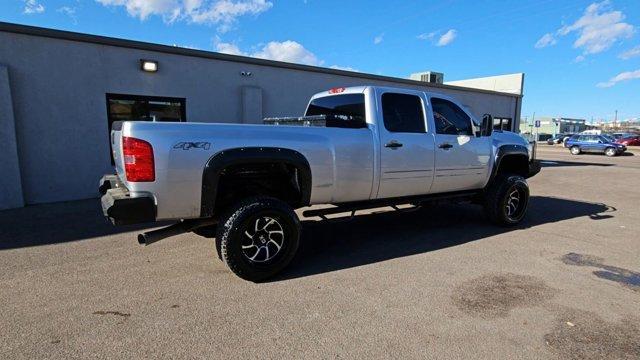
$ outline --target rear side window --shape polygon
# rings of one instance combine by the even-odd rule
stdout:
[[[422,103],[420,97],[414,95],[394,93],[383,93],[382,98],[383,121],[386,129],[390,132],[417,133],[425,133],[425,124]]]
[[[365,101],[364,94],[345,94],[343,95],[337,95],[318,98],[312,100],[307,109],[306,116],[325,115],[332,118],[348,121],[350,122],[365,123]]]
[[[473,135],[473,131],[471,119],[460,107],[450,101],[437,98],[431,98],[431,102],[433,110],[436,130],[436,133],[440,134],[459,135]]]

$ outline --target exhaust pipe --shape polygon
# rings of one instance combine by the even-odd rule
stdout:
[[[164,239],[170,237],[193,231],[194,230],[204,226],[213,225],[218,222],[211,218],[203,218],[201,219],[192,219],[184,220],[166,227],[139,234],[137,237],[139,244],[144,245],[148,245]]]

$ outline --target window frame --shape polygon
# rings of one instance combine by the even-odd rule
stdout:
[[[467,136],[478,137],[479,135],[476,129],[477,126],[473,116],[469,113],[461,106],[452,100],[448,98],[439,96],[429,96],[429,103],[431,110],[433,120],[434,124],[434,134],[438,135],[461,136]],[[444,101],[448,102],[454,105],[464,113],[469,119],[470,133],[466,134],[455,134],[439,133],[435,118],[435,113],[433,103],[433,99]]]
[[[380,116],[382,120],[382,126],[388,133],[393,134],[425,134],[429,132],[428,116],[428,112],[425,105],[425,98],[423,93],[406,91],[408,92],[398,91],[385,91],[380,93],[378,97],[380,112]],[[383,97],[388,94],[410,96],[418,98],[420,102],[421,113],[422,119],[422,131],[413,131],[409,132],[403,131],[395,131],[389,130],[385,121],[384,114]]]

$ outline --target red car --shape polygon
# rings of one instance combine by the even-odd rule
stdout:
[[[633,135],[635,136],[631,136],[623,138],[618,139],[614,142],[628,146],[640,146],[640,135]]]

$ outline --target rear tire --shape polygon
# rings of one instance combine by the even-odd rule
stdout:
[[[529,190],[527,182],[522,176],[511,174],[501,174],[496,177],[487,189],[485,194],[484,205],[485,211],[489,219],[494,223],[501,226],[512,226],[517,224],[525,217],[529,199]]]
[[[615,148],[611,147],[605,149],[605,155],[611,157],[613,157],[617,155],[617,152]]]
[[[580,148],[577,146],[572,146],[570,149],[571,154],[574,155],[579,155],[581,152]]]
[[[291,207],[283,201],[268,197],[253,197],[241,201],[235,205],[230,207],[220,220],[217,239],[220,247],[220,255],[231,271],[241,278],[250,281],[259,282],[275,275],[284,269],[291,261],[295,255],[299,245],[300,227],[299,219]]]

